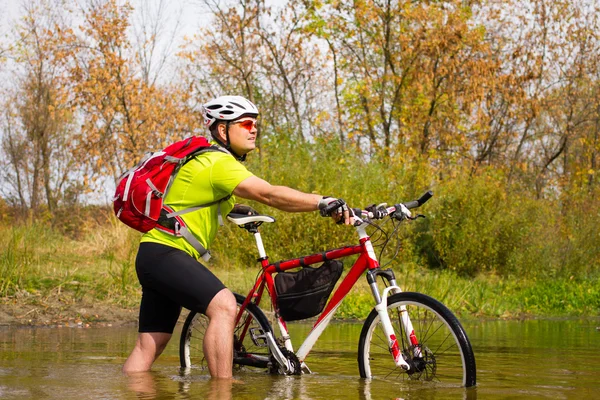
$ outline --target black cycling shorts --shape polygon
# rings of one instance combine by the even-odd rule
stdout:
[[[139,281],[142,287],[142,297],[139,316],[139,332],[155,332],[172,333],[179,317],[182,306],[190,310],[205,313],[208,306],[216,294],[225,287],[221,281],[204,266],[184,251],[168,246],[156,243],[142,242],[139,248],[136,260],[136,270]]]

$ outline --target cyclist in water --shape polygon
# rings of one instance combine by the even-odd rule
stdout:
[[[219,151],[208,151],[196,156],[182,167],[176,176],[164,202],[175,211],[204,204],[215,203],[210,206],[179,216],[181,222],[193,236],[189,239],[173,236],[155,228],[142,237],[136,260],[136,271],[143,290],[139,315],[139,334],[134,348],[122,368],[125,373],[148,371],[153,363],[165,348],[171,337],[182,307],[204,313],[210,319],[203,345],[209,370],[212,378],[228,378],[232,377],[233,333],[237,308],[235,297],[214,274],[200,262],[200,258],[207,259],[205,252],[215,237],[223,215],[233,212],[248,214],[255,213],[250,207],[235,204],[234,196],[259,202],[287,212],[305,212],[328,208],[336,222],[349,224],[353,222],[347,206],[342,200],[303,192],[284,186],[275,186],[254,175],[241,163],[256,146],[258,108],[242,96],[221,96],[205,104],[202,108],[205,123]]]

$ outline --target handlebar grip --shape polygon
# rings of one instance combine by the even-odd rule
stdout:
[[[418,201],[414,200],[416,201],[412,201],[405,203],[404,202],[404,206],[408,209],[411,209],[419,207],[419,205]]]
[[[433,191],[428,191],[422,195],[418,200],[411,201],[406,203],[404,203],[404,205],[407,209],[411,209],[419,207],[429,200],[433,195]]]
[[[340,207],[344,206],[346,204],[343,199],[338,199],[334,201],[333,201],[326,206],[324,208],[320,209],[320,215],[324,217],[332,216],[331,215],[331,213],[335,210],[336,210]]]

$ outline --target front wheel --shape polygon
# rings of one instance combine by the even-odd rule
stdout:
[[[405,361],[411,366],[408,371],[396,366],[390,353],[387,339],[381,326],[380,317],[375,309],[371,312],[365,322],[360,337],[358,353],[359,368],[361,377],[366,378],[431,381],[470,387],[476,385],[476,368],[474,354],[468,338],[458,319],[440,302],[424,294],[408,292],[403,292],[388,297],[387,310]],[[412,324],[416,340],[410,341],[411,332],[407,332],[404,321],[400,315],[406,312]]]
[[[259,369],[263,371],[269,366],[270,352],[265,338],[265,334],[272,331],[269,321],[262,311],[255,304],[248,304],[234,330],[233,367],[234,371],[242,369]],[[187,317],[182,329],[180,340],[180,361],[181,367],[187,369],[191,368],[202,374],[209,374],[207,361],[204,354],[203,345],[204,338],[209,321],[205,315],[191,311]],[[234,293],[239,308],[245,300],[243,296]]]

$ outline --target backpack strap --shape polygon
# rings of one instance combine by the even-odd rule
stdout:
[[[196,238],[185,226],[180,226],[178,222],[175,226],[179,226],[178,232],[180,236],[186,239],[190,245],[196,249],[204,261],[208,262],[211,257],[210,253]]]
[[[161,214],[155,228],[160,231],[176,237],[183,237],[200,255],[204,261],[208,261],[210,258],[210,253],[189,230],[182,218],[178,215],[174,215],[171,217],[166,217],[170,213],[175,214],[171,208],[164,205],[161,211]]]
[[[202,148],[192,153],[185,157],[179,158],[171,156],[166,156],[165,159],[173,163],[179,164],[174,172],[165,189],[165,196],[169,190],[174,180],[174,178],[179,169],[185,165],[189,161],[193,158],[206,152],[219,151],[230,155],[230,152],[218,146],[212,145],[211,146]]]
[[[223,219],[221,213],[220,206],[221,202],[228,200],[231,196],[230,194],[224,198],[201,206],[187,208],[176,212],[164,204],[159,219],[155,228],[161,231],[177,237],[184,237],[188,242],[201,256],[207,263],[211,256],[210,253],[197,239],[189,230],[181,216],[181,215],[196,211],[213,205],[218,203],[218,217],[220,225],[223,225]]]
[[[222,201],[226,201],[231,198],[231,194],[221,199],[200,206],[192,207],[187,208],[176,212],[170,212],[166,214],[166,218],[171,218],[183,215],[192,212],[197,211],[204,208],[209,207],[215,204],[218,204],[218,217],[219,225],[222,226],[224,225],[220,206]]]
[[[155,228],[161,231],[177,237],[184,237],[188,242],[200,255],[204,261],[208,261],[211,257],[210,253],[189,230],[180,215],[182,215],[203,209],[211,206],[217,204],[219,226],[224,226],[221,210],[221,202],[226,201],[231,198],[231,194],[223,198],[209,203],[176,211],[164,204],[163,205],[159,219]],[[178,169],[195,157],[206,152],[215,151],[220,151],[232,155],[228,150],[219,146],[211,146],[200,149],[184,158],[179,158],[168,156],[170,162],[179,163]],[[167,193],[173,181],[172,179],[168,184],[164,194]]]

